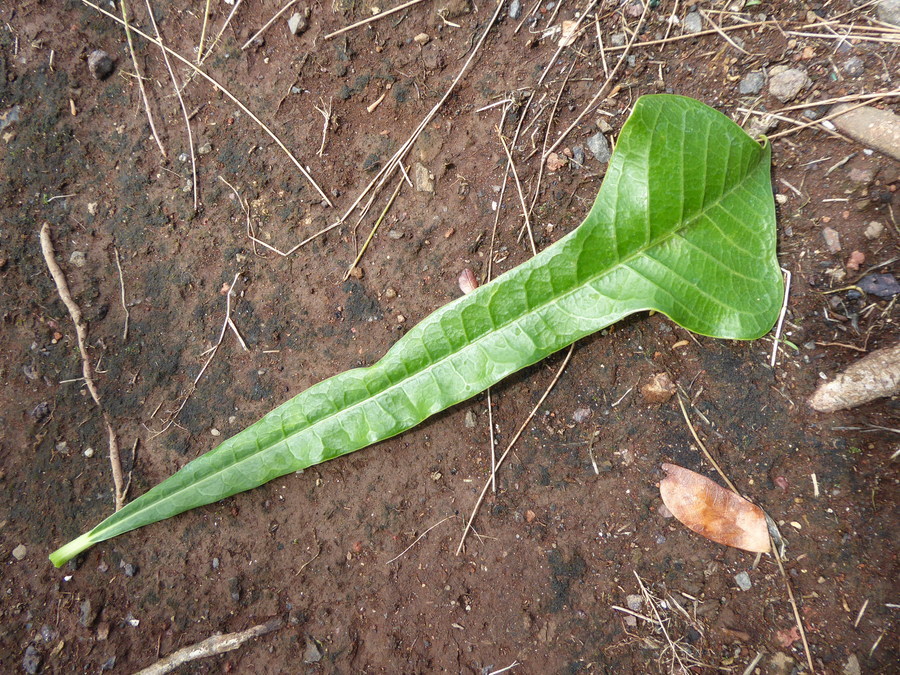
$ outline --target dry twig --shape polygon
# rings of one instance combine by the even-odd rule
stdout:
[[[456,551],[456,555],[460,554],[467,536],[472,527],[473,522],[496,473],[522,434],[528,426],[562,375],[572,356],[575,344],[574,342],[569,348],[563,361],[556,374],[539,400],[511,440],[504,452],[498,459],[479,496],[468,520]]]
[[[48,223],[44,223],[40,232],[40,240],[43,256],[56,286],[60,298],[66,307],[75,326],[77,343],[82,361],[83,378],[91,396],[101,413],[108,431],[110,459],[114,484],[116,511],[124,506],[126,491],[120,460],[118,442],[110,417],[102,405],[100,395],[93,378],[93,370],[87,350],[88,328],[79,307],[72,297],[65,276],[56,261]]]
[[[141,96],[143,101],[152,135],[158,146],[163,158],[167,158],[167,153],[157,132],[154,120],[144,85],[143,78],[137,62],[137,58],[134,49],[127,13],[127,0],[121,0],[121,4],[122,22],[124,26],[129,52],[135,72],[136,78]]]
[[[123,342],[127,342],[129,330],[130,312],[126,302],[124,279],[118,250],[115,246],[114,248],[115,259],[120,282],[121,298],[121,303],[125,314],[125,318],[122,338]]]
[[[241,48],[242,52],[249,46],[267,30],[279,17],[297,2],[297,0],[289,0],[289,2],[285,5],[274,15],[263,26],[260,30],[247,40],[245,44]]]
[[[150,667],[141,670],[135,675],[164,675],[173,671],[180,666],[192,661],[233,651],[251,639],[279,630],[283,624],[281,618],[277,618],[243,631],[225,634],[218,634],[185,648],[181,649],[158,661]]]
[[[378,20],[417,4],[424,0],[411,0],[398,6],[357,22],[324,36],[323,40],[328,40],[339,35],[359,27]]]

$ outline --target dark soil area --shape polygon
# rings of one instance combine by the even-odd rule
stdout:
[[[0,6],[0,552],[3,556],[0,667],[3,672],[133,672],[217,632],[239,631],[280,616],[285,626],[226,654],[185,665],[177,672],[488,673],[516,663],[513,673],[649,673],[679,671],[659,627],[619,611],[643,584],[658,599],[669,637],[697,657],[692,672],[742,672],[758,656],[757,673],[809,672],[785,585],[774,560],[708,542],[660,512],[660,464],[670,461],[718,479],[703,459],[675,401],[649,404],[639,390],[654,374],[666,372],[686,391],[695,428],[734,483],[778,522],[789,544],[785,568],[799,605],[817,673],[897,673],[897,399],[883,399],[840,414],[816,414],[805,403],[817,385],[866,353],[898,342],[894,301],[848,288],[868,274],[897,274],[899,163],[814,125],[773,141],[780,263],[793,277],[782,348],[772,369],[773,338],[740,343],[693,336],[661,316],[636,315],[578,344],[562,377],[502,468],[460,556],[453,554],[490,467],[487,401],[483,394],[372,448],[100,544],[57,571],[46,556],[114,511],[105,425],[84,384],[75,331],[41,255],[38,230],[49,223],[58,260],[90,327],[89,350],[99,390],[119,437],[132,498],[309,385],[349,368],[373,363],[411,326],[459,294],[460,271],[503,273],[531,256],[513,178],[506,187],[493,249],[490,237],[507,161],[495,127],[511,142],[530,91],[535,93],[513,153],[527,201],[536,188],[547,121],[551,143],[592,99],[640,22],[641,3],[603,0],[585,32],[552,63],[560,33],[544,30],[576,18],[576,3],[523,3],[515,20],[506,7],[462,80],[406,157],[411,177],[434,192],[403,187],[353,276],[341,281],[397,182],[392,179],[356,230],[359,213],[285,258],[248,239],[246,215],[228,183],[248,202],[252,228],[259,240],[284,251],[338,219],[445,93],[489,23],[495,4],[430,0],[326,41],[325,34],[389,8],[370,0],[311,4],[307,30],[290,35],[286,12],[255,45],[240,48],[283,4],[262,0],[242,4],[202,67],[265,122],[304,165],[336,207],[330,208],[282,150],[233,101],[175,61],[194,137],[201,208],[193,212],[190,154],[182,112],[157,47],[135,35],[135,49],[167,160],[151,136],[123,29],[82,2],[29,0]],[[849,95],[898,90],[898,41],[837,40],[815,18],[871,26],[875,7],[848,2],[662,2],[648,8],[638,43],[682,35],[701,9],[719,26],[771,22],[726,33],[632,47],[605,96],[560,146],[558,169],[545,169],[532,219],[538,249],[576,228],[588,210],[606,170],[586,142],[601,130],[613,141],[638,95],[668,92],[696,97],[749,128],[761,111]],[[559,354],[506,380],[491,392],[497,443],[504,448],[563,362]],[[204,2],[152,2],[166,44],[195,61]],[[231,315],[248,349],[229,332],[183,409],[174,417],[222,329],[226,289],[238,273]],[[771,95],[771,70],[781,64],[806,71],[811,83],[785,104]],[[110,53],[116,68],[105,80],[91,76],[87,56],[98,48]],[[233,7],[213,0],[205,43],[213,41]],[[130,2],[135,24],[153,34],[144,3]],[[780,113],[810,123],[828,106]],[[744,79],[755,71],[765,76],[755,94]],[[330,104],[332,115],[321,156],[323,124]],[[746,572],[752,585],[741,591],[734,576]],[[782,120],[770,134],[795,128]]]

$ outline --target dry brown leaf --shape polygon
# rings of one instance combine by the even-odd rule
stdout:
[[[663,464],[662,468],[668,474],[660,483],[660,491],[663,502],[676,518],[691,530],[717,543],[753,552],[770,552],[769,535],[764,512],[757,506],[701,475],[677,465]]]
[[[471,293],[473,291],[478,288],[478,282],[474,274],[471,269],[465,268],[460,274],[458,278],[458,283],[461,291],[465,294]]]
[[[820,412],[834,412],[839,410],[852,408],[882,397],[896,395],[900,390],[900,344],[893,347],[880,349],[864,357],[850,366],[833,380],[821,385],[809,400],[809,406]]]

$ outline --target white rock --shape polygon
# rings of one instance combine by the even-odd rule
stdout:
[[[692,34],[700,32],[703,28],[703,24],[701,16],[696,12],[687,13],[683,23],[683,32]]]
[[[27,548],[23,545],[20,544],[13,549],[12,553],[13,557],[17,560],[22,560],[27,554]]]

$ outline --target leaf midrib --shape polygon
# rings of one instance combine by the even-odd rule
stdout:
[[[643,246],[627,257],[619,260],[608,268],[590,276],[572,288],[552,297],[478,337],[462,347],[441,357],[417,371],[371,395],[325,416],[269,445],[251,454],[208,474],[201,479],[184,486],[143,507],[118,523],[112,523],[108,529],[114,529],[116,525],[136,519],[145,512],[187,490],[193,489],[225,472],[240,466],[243,462],[255,459],[277,445],[311,430],[336,416],[344,414],[381,396],[419,376],[424,375],[443,362],[463,353],[497,332],[535,313],[549,305],[559,301],[579,291],[588,285],[626,266],[633,260],[642,255],[648,250],[659,246],[695,224],[706,213],[739,189],[760,163],[758,157],[756,162],[747,170],[742,179],[700,210],[692,217],[663,235]],[[359,370],[367,371],[379,366],[380,361]],[[652,307],[636,308],[632,313],[653,309]],[[585,223],[581,224],[571,235],[578,231]],[[556,244],[563,244],[564,239]]]

